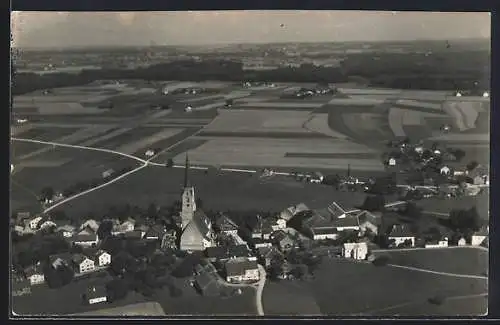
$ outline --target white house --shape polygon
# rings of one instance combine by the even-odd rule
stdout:
[[[471,238],[471,245],[475,246],[479,246],[487,239],[489,232],[489,227],[484,227],[479,230],[479,231],[474,233]]]
[[[258,266],[256,260],[242,259],[235,259],[227,261],[225,266],[226,274],[226,281],[232,283],[236,282],[251,281],[258,281],[260,276]]]
[[[86,296],[86,302],[90,305],[106,302],[107,300],[107,293],[105,287],[101,286],[95,286],[88,288]]]
[[[86,228],[90,228],[91,229],[96,233],[99,227],[99,223],[96,221],[92,219],[88,219],[90,220],[87,220],[81,225],[80,230],[82,230]]]
[[[425,244],[425,248],[435,248],[448,247],[448,238],[444,238],[440,240],[434,241],[429,242]]]
[[[465,246],[467,244],[465,238],[464,239],[463,237],[459,239],[457,245],[460,246]]]
[[[29,221],[29,227],[31,230],[35,230],[38,229],[38,225],[42,219],[42,217],[40,216],[38,216]]]
[[[112,175],[114,172],[114,170],[113,169],[109,169],[105,171],[102,174],[102,178],[106,178],[112,176]]]
[[[70,225],[63,225],[65,226],[61,226],[55,230],[63,235],[63,237],[68,238],[72,237],[74,235],[75,227]]]
[[[135,228],[135,220],[130,219],[118,225],[113,227],[112,234],[115,235],[130,232],[134,230]]]
[[[74,263],[75,269],[78,273],[85,273],[94,271],[95,267],[95,262],[82,254],[75,254],[72,259],[73,263]]]
[[[422,154],[424,150],[425,149],[421,146],[416,146],[414,149],[415,152],[419,154]]]
[[[101,250],[97,252],[95,256],[95,264],[100,267],[104,266],[112,264],[111,263],[111,255],[108,253],[104,251]]]
[[[388,164],[390,166],[395,166],[396,164],[396,159],[392,157],[390,159],[389,157]]]
[[[450,175],[451,170],[450,169],[448,166],[444,166],[440,168],[440,174],[443,175]]]
[[[47,229],[51,227],[57,227],[57,224],[50,220],[46,220],[44,221],[39,223],[38,228],[41,229]]]
[[[317,227],[319,228],[311,228],[313,240],[321,240],[330,239],[334,240],[338,238],[338,232],[336,228],[334,227],[327,227],[321,228]]]
[[[87,235],[83,234],[79,234],[77,235],[72,237],[71,240],[74,245],[85,247],[91,247],[97,245],[98,241],[98,238],[96,234],[89,234]]]
[[[395,225],[392,229],[388,236],[389,241],[390,241],[394,240],[394,244],[396,247],[408,241],[411,242],[411,247],[415,247],[415,236],[406,226],[402,225]]]
[[[44,274],[40,269],[40,261],[37,265],[30,267],[26,270],[25,271],[26,277],[29,281],[31,285],[35,285],[40,284],[45,282],[45,279]]]
[[[364,260],[367,258],[368,254],[368,246],[366,242],[361,242],[359,243],[344,243],[343,247],[342,252],[343,257],[348,258],[350,258],[358,260]]]
[[[272,229],[275,230],[280,230],[285,229],[287,224],[286,221],[282,219],[278,219],[276,222],[276,228],[278,229]]]

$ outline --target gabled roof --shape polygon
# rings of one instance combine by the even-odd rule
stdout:
[[[339,233],[338,232],[336,227],[325,227],[323,228],[313,228],[312,230],[315,235],[333,234]]]
[[[68,264],[72,259],[72,255],[69,253],[62,253],[60,254],[51,255],[49,258],[49,260],[50,264],[54,267],[60,266],[62,262],[62,264]]]
[[[25,269],[24,272],[27,278],[33,275],[40,274],[44,274],[39,265],[34,265]]]
[[[221,215],[217,220],[216,224],[218,228],[222,231],[225,231],[238,230],[238,226],[228,217],[224,215]]]
[[[381,217],[378,216],[371,212],[365,210],[360,212],[356,215],[360,225],[361,224],[367,222],[372,223],[370,224],[376,225],[380,224],[381,220]]]
[[[159,224],[155,224],[148,228],[145,234],[146,237],[162,237],[165,232],[165,227]]]
[[[253,270],[258,269],[257,261],[253,260],[241,259],[243,260],[236,259],[238,260],[231,260],[225,263],[226,276],[233,276],[244,275],[246,270]]]
[[[488,236],[489,234],[489,227],[481,227],[478,231],[473,233],[473,236]]]
[[[83,234],[82,235],[78,235],[71,237],[71,240],[74,242],[93,242],[97,240],[97,235],[95,234],[91,234],[87,235]]]
[[[74,254],[72,258],[72,260],[75,264],[79,265],[86,260],[91,260],[86,256],[82,254]]]

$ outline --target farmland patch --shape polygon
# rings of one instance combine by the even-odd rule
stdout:
[[[304,128],[310,131],[326,135],[333,138],[346,139],[347,136],[330,128],[328,124],[328,114],[324,113],[314,113],[310,115],[308,121],[304,124]]]
[[[278,315],[282,316],[286,315],[307,316],[317,316],[321,315],[320,309],[315,299],[306,283],[299,281],[288,281],[274,282],[268,281],[264,287],[262,301],[265,315]]]
[[[155,133],[153,135],[141,138],[141,139],[121,145],[115,151],[131,154],[138,151],[142,149],[148,148],[155,145],[158,142],[162,141],[175,135],[181,132],[183,129],[165,129]],[[158,129],[154,130],[158,131]]]
[[[401,93],[401,90],[393,89],[385,89],[363,88],[345,88],[341,87],[337,89],[341,92],[341,93],[349,95],[397,95]]]
[[[376,159],[380,156],[376,153],[318,153],[313,153],[291,152],[286,152],[284,157],[295,158],[300,158],[323,159]]]
[[[53,141],[57,142],[57,139],[74,133],[80,129],[76,128],[68,128],[46,127],[42,127],[36,126],[38,127],[33,127],[23,132],[16,134],[16,137],[21,138],[32,139],[44,141]]]
[[[243,103],[239,104],[240,108],[241,107],[256,109],[271,109],[273,110],[278,109],[282,109],[287,110],[285,109],[298,110],[309,110],[317,108],[323,106],[323,103],[313,103],[305,101],[303,102],[290,102],[281,101],[277,102],[265,102]]]
[[[382,99],[371,99],[360,96],[361,97],[351,98],[353,97],[347,98],[335,98],[329,101],[328,104],[331,105],[342,105],[363,106],[370,106],[383,104],[386,101]]]
[[[139,139],[145,138],[151,136],[160,130],[155,128],[136,127],[131,129],[124,133],[119,134],[111,138],[108,138],[104,140],[94,143],[94,146],[101,148],[109,149],[113,150],[120,147],[129,142],[136,141]]]

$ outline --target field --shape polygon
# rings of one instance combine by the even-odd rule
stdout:
[[[257,175],[223,172],[219,173],[211,169],[206,175],[203,171],[193,170],[189,174],[191,184],[196,186],[197,195],[203,202],[203,208],[217,210],[257,210],[279,211],[293,204],[304,202],[311,207],[323,207],[335,200],[347,209],[358,205],[363,202],[365,195],[361,193],[336,192],[332,187],[315,184],[299,183],[292,180],[286,181],[279,179],[261,179]],[[84,216],[90,213],[106,213],[111,206],[129,204],[146,207],[151,203],[155,203],[159,205],[169,205],[180,198],[184,172],[184,169],[171,169],[163,167],[153,167],[144,169],[102,189],[88,194],[65,204],[63,209],[68,215],[76,218]]]
[[[318,316],[322,314],[320,308],[319,308],[308,284],[301,281],[287,282],[273,282],[268,280],[265,285],[263,292],[263,300],[262,302],[265,316],[292,316]]]
[[[91,311],[73,315],[71,316],[151,316],[165,316],[165,313],[162,308],[160,304],[156,302],[149,302],[145,303],[141,303],[129,305],[121,307],[110,308]]]
[[[436,198],[428,198],[423,200],[417,201],[417,205],[423,209],[424,211],[435,212],[443,214],[448,214],[451,210],[456,209],[468,209],[475,206],[481,219],[485,221],[489,220],[489,205],[490,207],[489,191],[485,191],[474,197],[470,196],[455,198],[446,199],[444,200]]]
[[[465,247],[463,248],[414,250],[408,251],[386,251],[375,254],[390,256],[390,263],[393,264],[421,268],[440,272],[453,273],[467,275],[474,275],[485,276],[488,271],[488,251],[482,249]]]
[[[316,277],[311,284],[313,294],[322,313],[330,315],[366,315],[377,310],[404,303],[427,303],[427,299],[439,295],[446,297],[480,294],[487,292],[487,283],[483,280],[468,279],[448,277],[425,273],[387,267],[376,267],[372,265],[342,260],[326,259],[316,273]],[[407,308],[399,313],[400,315],[413,316],[420,316],[418,309]],[[484,314],[487,305],[485,302],[474,311],[475,314]],[[450,315],[458,315],[462,313],[461,309],[449,310]],[[425,316],[432,316],[426,310]]]

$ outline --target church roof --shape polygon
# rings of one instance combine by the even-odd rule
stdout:
[[[211,230],[210,220],[208,218],[202,210],[196,210],[194,214],[193,218],[187,225],[184,229],[181,238],[181,250],[184,246],[186,248],[190,247],[194,245],[197,246],[202,245],[203,239],[209,239],[209,237]]]

